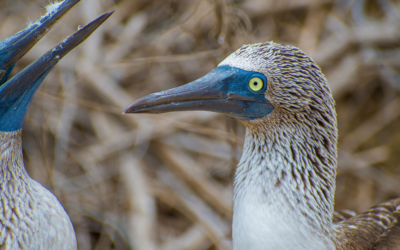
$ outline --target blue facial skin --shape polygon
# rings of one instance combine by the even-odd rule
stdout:
[[[46,76],[51,70],[55,66],[53,66],[41,74],[38,78],[30,80],[22,79],[15,81],[12,79],[17,79],[16,76],[8,81],[0,87],[0,132],[9,132],[16,131],[22,129],[23,124],[31,101],[36,91]]]
[[[230,100],[229,95],[237,95],[237,100],[231,100],[231,105],[235,104],[234,106],[240,107],[239,109],[231,110],[227,110],[225,113],[224,110],[218,111],[239,119],[252,120],[265,116],[272,112],[274,108],[270,102],[264,97],[268,87],[268,82],[266,77],[260,73],[252,71],[248,71],[234,67],[228,66],[220,66],[213,70],[217,74],[225,74],[222,72],[228,72],[229,77],[217,84],[220,91],[228,94],[228,100]],[[258,77],[263,80],[264,86],[260,91],[253,91],[249,86],[249,81],[254,77]],[[242,97],[248,97],[247,101]]]
[[[12,65],[5,70],[3,75],[0,75],[0,86],[4,84],[8,79],[16,63],[13,63]]]
[[[125,113],[162,113],[179,111],[198,110],[217,112],[225,114],[243,120],[253,120],[267,115],[275,109],[270,102],[265,98],[265,93],[268,87],[268,82],[266,77],[261,73],[252,71],[248,71],[234,67],[226,66],[220,66],[201,78],[185,85],[179,87],[145,96],[131,104],[126,108]],[[249,88],[249,80],[254,77],[258,77],[262,79],[264,83],[263,88],[259,91],[254,91]]]

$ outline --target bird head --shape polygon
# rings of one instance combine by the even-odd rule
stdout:
[[[234,190],[235,207],[242,202],[254,202],[248,206],[255,210],[257,204],[282,204],[282,207],[290,207],[297,211],[299,225],[289,218],[291,225],[288,232],[301,231],[298,235],[302,235],[304,228],[314,228],[315,235],[329,240],[331,227],[334,196],[337,158],[337,125],[333,99],[327,82],[319,67],[299,49],[291,46],[284,46],[273,43],[244,45],[220,63],[218,67],[205,76],[186,85],[146,96],[132,103],[126,108],[125,113],[159,113],[189,110],[203,110],[223,113],[240,119],[247,129],[242,156],[235,173]],[[236,218],[233,227],[233,239],[240,240],[237,233],[243,219]],[[250,211],[242,208],[237,210]],[[303,222],[308,227],[302,227]],[[253,197],[259,197],[258,201]],[[308,217],[311,211],[312,217]]]
[[[0,73],[0,132],[7,132],[16,131],[22,129],[24,120],[31,101],[36,91],[47,75],[58,62],[63,57],[87,38],[112,14],[112,12],[106,13],[79,30],[39,58],[9,80],[8,77],[15,62],[27,52],[38,40],[38,36],[42,36],[55,22],[47,22],[53,17],[58,18],[77,2],[77,0],[68,0],[59,4],[58,7],[52,15],[45,18],[47,21],[41,22],[33,28],[29,28],[10,38],[0,42]]]
[[[284,126],[307,127],[312,127],[312,130],[327,130],[331,137],[336,137],[336,116],[333,99],[327,82],[319,67],[307,56],[296,47],[279,45],[271,42],[257,44],[245,45],[230,55],[208,74],[201,78],[185,85],[168,90],[148,95],[132,103],[126,108],[125,113],[160,113],[176,111],[201,110],[223,113],[241,120],[250,129],[259,130],[267,127],[280,129]]]

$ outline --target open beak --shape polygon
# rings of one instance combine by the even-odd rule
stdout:
[[[215,69],[205,76],[191,83],[175,88],[146,96],[132,103],[125,109],[124,113],[161,113],[177,111],[200,110],[218,112],[242,119],[253,119],[270,113],[273,109],[272,105],[265,98],[264,94],[254,94],[247,89],[247,76],[252,73],[241,69],[227,66],[222,66]]]
[[[4,131],[13,131],[22,127],[23,122],[32,97],[46,76],[51,70],[64,56],[89,37],[113,12],[109,12],[101,16],[76,32],[32,63],[1,86],[0,87],[0,128]]]
[[[50,12],[39,20],[34,23],[30,25],[25,29],[19,32],[13,36],[6,39],[0,42],[0,85],[4,83],[7,79],[16,61],[17,61],[31,49],[53,26],[61,17],[71,9],[74,5],[81,0],[66,0],[60,4],[55,11]]]
[[[11,95],[20,96],[22,92],[33,87],[37,84],[39,79],[44,78],[53,67],[67,54],[91,35],[113,12],[109,12],[101,16],[76,32],[32,63],[0,87],[1,99]]]

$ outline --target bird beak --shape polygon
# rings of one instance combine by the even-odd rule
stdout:
[[[45,77],[50,71],[64,56],[81,43],[93,33],[113,12],[110,12],[103,15],[79,30],[39,58],[1,86],[0,87],[0,129],[7,131],[13,131],[21,128],[28,108],[31,100],[38,87],[39,87]]]
[[[60,4],[55,11],[52,11],[25,29],[19,32],[13,36],[6,39],[0,42],[0,85],[4,83],[7,79],[16,61],[17,61],[31,49],[53,26],[56,22],[76,4],[79,0],[66,0]]]
[[[200,110],[217,112],[226,114],[241,119],[253,119],[270,113],[273,109],[272,105],[265,98],[264,93],[260,94],[255,94],[250,92],[247,87],[247,77],[254,73],[233,67],[225,66],[220,66],[215,69],[200,79],[179,87],[146,96],[132,103],[125,109],[124,113],[161,113],[177,111]]]

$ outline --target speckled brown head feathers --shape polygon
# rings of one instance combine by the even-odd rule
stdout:
[[[268,88],[264,95],[276,109],[268,116],[252,121],[243,121],[247,128],[256,132],[260,130],[282,130],[283,125],[294,128],[297,132],[304,133],[305,138],[313,139],[305,143],[317,146],[319,149],[316,155],[330,161],[328,164],[332,167],[336,167],[337,151],[336,147],[337,141],[337,124],[334,103],[327,81],[319,67],[307,56],[300,50],[296,47],[280,45],[275,43],[270,42],[260,44],[246,45],[239,49],[224,60],[219,66],[227,65],[247,70],[257,71],[264,74],[268,80]]]

